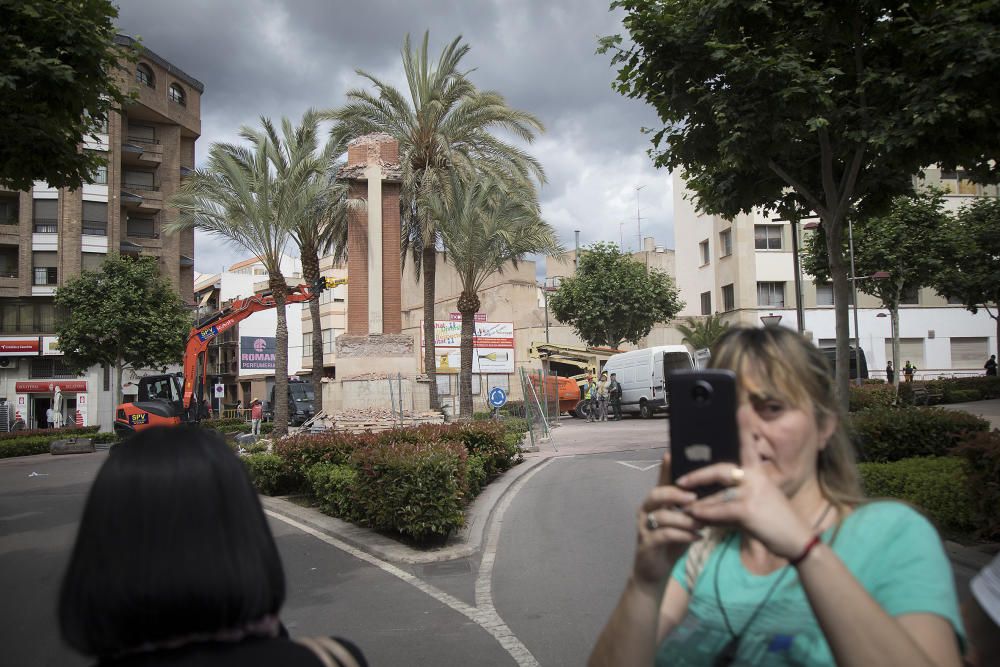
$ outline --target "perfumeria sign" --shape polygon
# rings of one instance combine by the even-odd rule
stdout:
[[[240,369],[250,369],[275,370],[276,342],[276,337],[253,337],[241,336],[240,341]]]

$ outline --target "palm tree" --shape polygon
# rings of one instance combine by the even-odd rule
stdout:
[[[398,141],[402,168],[401,209],[403,265],[409,252],[412,256],[415,271],[423,279],[423,321],[425,346],[424,363],[429,379],[430,407],[435,410],[440,407],[437,391],[433,327],[434,323],[436,255],[440,237],[437,220],[423,207],[431,195],[447,187],[449,171],[456,167],[493,175],[500,179],[537,180],[544,183],[544,173],[540,164],[524,151],[491,135],[490,129],[501,129],[524,141],[531,142],[543,126],[534,116],[511,108],[497,92],[478,90],[458,66],[469,49],[458,36],[444,49],[435,66],[428,58],[429,33],[425,33],[421,49],[413,49],[407,34],[402,51],[403,65],[409,91],[409,99],[396,88],[363,71],[357,71],[374,85],[378,94],[359,89],[348,91],[346,105],[325,115],[340,124],[334,133],[350,139],[373,133],[387,133]]]
[[[283,133],[285,140],[276,144],[275,157],[272,161],[277,172],[277,176],[291,188],[300,189],[302,205],[298,210],[300,214],[286,220],[291,238],[299,248],[305,283],[314,286],[321,277],[319,265],[320,256],[332,254],[335,262],[346,260],[347,247],[347,211],[364,205],[362,201],[349,199],[347,182],[337,180],[338,157],[347,150],[343,140],[331,139],[323,146],[319,146],[319,114],[310,108],[303,116],[301,124],[293,129],[287,120],[283,120]],[[316,412],[322,409],[323,346],[319,298],[308,302],[312,333],[311,339],[312,377]]]
[[[722,321],[721,314],[709,315],[703,319],[692,317],[685,318],[686,324],[677,324],[677,328],[684,336],[683,341],[688,343],[696,350],[709,348],[730,328],[730,323]]]
[[[461,340],[460,413],[463,418],[471,418],[473,413],[472,388],[472,364],[475,315],[481,305],[478,293],[487,279],[495,274],[502,274],[508,262],[515,266],[526,254],[540,252],[552,254],[561,251],[552,228],[541,219],[534,187],[529,182],[514,187],[491,176],[473,174],[465,179],[452,171],[448,190],[436,194],[427,202],[429,211],[438,222],[438,231],[447,250],[447,261],[452,264],[458,274],[462,289],[457,306],[462,318]]]
[[[277,316],[275,377],[274,434],[279,437],[287,433],[288,411],[287,401],[280,398],[288,395],[288,332],[285,308],[287,289],[280,262],[290,238],[289,229],[308,209],[304,186],[303,167],[292,162],[284,163],[289,155],[270,120],[262,117],[263,132],[244,125],[238,133],[250,146],[221,143],[212,144],[206,166],[190,174],[168,203],[179,210],[179,217],[165,227],[168,234],[198,227],[258,256],[268,273],[269,285],[275,299]],[[294,141],[290,124],[284,123],[286,144]]]

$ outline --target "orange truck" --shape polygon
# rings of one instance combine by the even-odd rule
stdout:
[[[586,415],[580,405],[582,398],[581,386],[589,373],[597,375],[609,358],[622,351],[614,348],[577,346],[535,342],[528,351],[531,357],[539,359],[546,374],[557,383],[560,412],[565,412],[583,419]],[[546,390],[550,391],[556,387],[546,385]],[[555,378],[552,373],[557,373],[559,377]]]

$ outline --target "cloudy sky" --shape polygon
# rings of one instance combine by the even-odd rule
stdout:
[[[202,100],[202,135],[196,148],[199,165],[214,141],[235,141],[239,126],[257,123],[260,115],[298,119],[308,107],[331,108],[344,104],[346,91],[366,84],[354,71],[359,68],[404,88],[400,51],[406,33],[417,39],[430,30],[430,52],[436,57],[447,42],[460,35],[472,48],[463,61],[477,87],[499,91],[512,106],[535,114],[547,128],[529,149],[544,166],[549,181],[541,190],[543,214],[568,249],[574,245],[574,230],[581,230],[581,245],[603,240],[637,247],[637,187],[642,236],[655,236],[658,244],[673,247],[672,198],[669,173],[653,169],[646,151],[650,143],[640,128],[657,126],[655,114],[641,102],[625,99],[610,89],[614,74],[607,56],[595,55],[597,37],[622,31],[619,12],[609,12],[607,0],[375,0],[344,2],[337,0],[120,0],[119,26],[124,33],[141,37],[145,45],[205,84]],[[215,272],[245,257],[244,253],[199,235],[196,247],[196,271]]]

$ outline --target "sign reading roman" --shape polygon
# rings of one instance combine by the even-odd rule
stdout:
[[[275,370],[276,337],[248,336],[240,336],[240,369]]]

